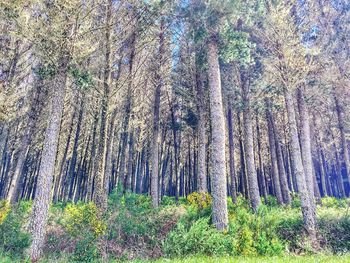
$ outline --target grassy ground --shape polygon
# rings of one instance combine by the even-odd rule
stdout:
[[[156,261],[135,261],[132,263],[143,263],[147,262],[164,263],[350,263],[350,254],[346,255],[339,256],[331,255],[324,255],[302,256],[292,256],[270,257],[217,257],[200,257],[202,256],[194,257],[188,257],[181,259],[160,259]]]

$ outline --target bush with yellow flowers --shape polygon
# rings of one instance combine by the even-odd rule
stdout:
[[[92,233],[96,237],[105,234],[107,226],[103,221],[99,219],[98,214],[98,210],[96,206],[93,202],[90,202],[85,204],[71,204],[67,205],[64,211],[63,216],[62,225],[70,235],[75,236],[79,236],[84,232],[88,232]]]
[[[9,203],[5,200],[1,200],[0,203],[0,224],[2,224],[8,215],[10,211],[10,207]]]
[[[201,210],[210,206],[212,202],[212,198],[209,193],[206,193],[194,192],[187,196],[187,200],[190,204],[190,205],[195,207]]]

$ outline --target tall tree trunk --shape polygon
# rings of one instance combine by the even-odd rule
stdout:
[[[291,150],[291,154],[294,170],[295,176],[300,198],[303,217],[304,226],[307,232],[312,240],[316,240],[316,228],[317,228],[315,215],[311,203],[312,199],[310,199],[306,182],[304,169],[302,160],[301,156],[301,152],[297,127],[293,98],[291,94],[289,89],[285,86],[284,91],[285,102],[288,116],[288,120],[290,136]]]
[[[208,65],[209,69],[210,111],[212,123],[212,150],[211,154],[212,172],[212,189],[213,203],[212,207],[213,213],[213,223],[219,231],[227,229],[228,225],[227,199],[226,178],[225,140],[225,121],[223,109],[220,72],[218,57],[218,46],[216,36],[212,36],[208,44]]]
[[[252,121],[250,105],[250,100],[249,81],[247,73],[244,69],[241,69],[240,74],[241,87],[244,107],[243,115],[244,135],[244,145],[248,179],[249,193],[252,207],[255,212],[258,208],[261,202],[260,198],[259,189],[256,170],[254,157],[253,136]]]
[[[50,199],[50,195],[54,173],[55,163],[57,152],[61,120],[63,112],[66,83],[69,57],[66,54],[61,57],[60,63],[55,81],[53,83],[51,103],[51,110],[48,119],[48,125],[46,129],[44,143],[40,165],[36,190],[31,219],[32,235],[32,243],[30,249],[31,260],[35,262],[40,258],[44,244]]]
[[[308,111],[305,100],[303,94],[302,89],[299,87],[297,90],[297,99],[299,108],[300,128],[300,139],[302,158],[305,176],[307,188],[309,193],[310,203],[314,213],[316,213],[315,198],[314,177],[314,173],[312,157],[311,143],[310,134],[310,129]]]
[[[159,204],[159,188],[158,184],[159,178],[159,136],[160,102],[161,90],[163,83],[162,77],[158,71],[157,71],[155,76],[157,81],[154,98],[153,126],[153,136],[151,144],[151,158],[152,162],[151,181],[151,190],[152,204],[154,208],[157,208]],[[159,37],[159,42],[158,61],[159,69],[162,68],[165,44],[165,38],[164,34],[165,26],[165,21],[163,18],[161,21]]]
[[[103,213],[107,207],[107,191],[104,182],[105,176],[106,146],[108,110],[111,79],[111,36],[112,28],[111,24],[112,16],[112,9],[113,1],[109,0],[107,6],[106,15],[105,44],[105,61],[104,70],[103,89],[103,93],[100,112],[100,136],[98,148],[98,153],[96,157],[96,164],[98,168],[97,173],[95,184],[95,188],[94,200],[97,206]]]
[[[197,84],[196,82],[197,90],[198,117],[198,192],[207,192],[207,185],[206,164],[206,128],[205,123],[206,125],[205,110],[205,98],[204,94],[202,77],[200,72],[196,74]]]

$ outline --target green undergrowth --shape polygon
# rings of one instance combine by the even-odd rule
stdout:
[[[211,224],[211,197],[207,194],[193,193],[186,198],[181,198],[177,203],[173,197],[163,197],[159,209],[152,209],[150,196],[122,192],[120,189],[109,196],[107,212],[101,216],[97,208],[92,202],[64,203],[56,203],[51,206],[45,246],[43,262],[100,262],[103,252],[110,262],[121,262],[133,260],[158,260],[158,262],[299,262],[300,257],[289,255],[304,255],[302,262],[322,262],[332,255],[345,255],[341,257],[334,257],[330,262],[341,262],[350,251],[350,223],[348,199],[322,198],[322,205],[318,205],[317,212],[319,227],[318,237],[321,251],[330,255],[317,255],[304,234],[299,200],[295,196],[291,205],[283,207],[278,205],[275,198],[269,197],[259,209],[257,213],[253,213],[249,206],[249,202],[240,196],[236,205],[228,199],[229,221],[228,231],[219,232]],[[31,242],[28,227],[31,203],[22,201],[16,206],[11,208],[3,201],[0,207],[0,258],[5,262],[23,262],[27,257],[25,252]]]
[[[144,261],[140,260],[136,261],[133,261],[133,263],[146,263],[150,262],[159,263],[331,263],[346,263],[350,262],[350,256],[348,255],[337,256],[333,255],[322,255],[302,256],[288,255],[286,256],[258,257],[244,257],[240,256],[236,257],[228,256],[219,257],[197,256],[193,256],[180,259],[161,259],[153,261]]]

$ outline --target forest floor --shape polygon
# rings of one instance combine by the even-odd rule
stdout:
[[[317,209],[319,232],[318,236],[319,248],[315,251],[304,232],[299,199],[294,197],[291,204],[283,207],[277,204],[276,199],[271,196],[259,209],[258,213],[253,213],[249,207],[249,203],[240,196],[237,205],[228,200],[229,220],[229,231],[219,233],[211,224],[211,198],[208,194],[204,197],[195,192],[186,198],[181,198],[177,205],[173,197],[164,197],[159,209],[153,210],[149,196],[128,193],[124,195],[116,192],[110,195],[108,210],[103,218],[98,217],[98,210],[93,203],[56,203],[51,206],[47,235],[42,262],[101,262],[101,250],[107,255],[107,262],[155,262],[159,263],[230,262],[252,263],[259,262],[295,263],[300,262],[312,263],[321,262],[350,262],[350,215],[349,207],[350,199],[323,198]],[[0,262],[26,262],[28,247],[30,243],[29,221],[32,202],[22,201],[18,206],[11,209],[0,202]]]
[[[338,256],[334,255],[326,255],[292,256],[293,255],[285,256],[259,257],[244,257],[240,256],[236,257],[232,256],[220,257],[207,257],[205,256],[189,257],[181,259],[161,259],[154,261],[133,261],[133,263],[148,263],[152,262],[157,263],[350,263],[350,254]]]

